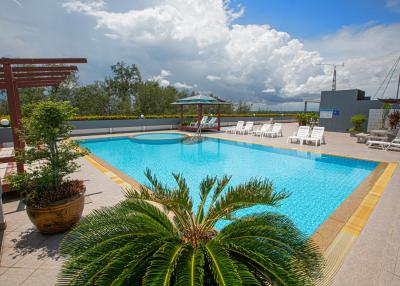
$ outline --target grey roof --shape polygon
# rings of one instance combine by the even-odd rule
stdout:
[[[228,104],[230,104],[220,99],[217,99],[209,96],[203,95],[194,95],[196,96],[192,96],[185,98],[179,99],[175,102],[171,104],[178,105],[191,105],[200,104],[211,105]]]

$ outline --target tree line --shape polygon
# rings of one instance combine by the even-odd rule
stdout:
[[[198,94],[195,91],[179,90],[172,86],[165,87],[154,81],[146,81],[142,79],[141,74],[136,64],[128,65],[123,62],[119,62],[111,66],[111,75],[93,83],[81,86],[78,82],[78,77],[76,73],[71,74],[64,82],[57,87],[39,88],[25,88],[19,90],[22,110],[32,104],[46,100],[59,101],[68,101],[72,106],[77,108],[77,113],[82,116],[91,115],[107,116],[118,115],[152,115],[175,114],[179,112],[178,107],[170,104],[178,99]],[[245,103],[241,102],[237,106],[227,105],[222,106],[221,112],[226,114],[233,113],[250,113],[250,106]],[[0,115],[8,114],[7,101],[4,90],[0,100]],[[185,113],[196,113],[196,106],[185,107]],[[209,106],[205,108],[205,112],[216,113],[215,106]],[[216,97],[214,94],[208,94],[211,96]]]

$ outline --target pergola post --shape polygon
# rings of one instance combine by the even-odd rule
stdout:
[[[183,124],[183,105],[180,105],[180,124],[179,128],[181,131]]]
[[[202,127],[201,126],[200,123],[201,125],[202,115],[202,104],[198,104],[198,128]]]
[[[18,132],[21,126],[21,118],[19,98],[18,90],[15,85],[15,81],[13,76],[12,69],[10,64],[3,64],[4,75],[6,84],[7,96],[8,105],[10,116],[12,130],[12,134],[14,143],[14,148],[15,152],[23,150],[24,146],[23,142],[20,140]],[[17,172],[20,174],[24,172],[24,166],[22,162],[17,162]]]
[[[221,128],[220,119],[220,105],[217,105],[217,129],[219,132]]]

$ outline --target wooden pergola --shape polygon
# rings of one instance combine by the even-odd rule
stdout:
[[[21,126],[21,114],[19,92],[19,88],[49,87],[53,86],[57,86],[62,82],[73,72],[78,70],[77,66],[72,64],[88,63],[86,58],[0,58],[0,89],[5,89],[7,93],[8,108],[10,114],[11,124],[14,146],[14,150],[24,150],[24,144],[19,138],[17,131]],[[14,157],[0,158],[0,162],[11,162],[16,161]],[[18,173],[24,173],[24,167],[22,163],[17,163],[17,169]]]
[[[220,131],[220,106],[222,105],[231,104],[223,100],[214,98],[209,96],[200,95],[193,96],[177,100],[177,101],[171,104],[180,106],[180,124],[179,129],[186,131],[192,131],[196,132],[199,128],[199,127],[203,130],[213,131],[214,130]],[[202,128],[201,123],[203,116],[203,105],[217,105],[217,126],[215,127],[209,126],[211,127]],[[197,119],[197,126],[193,127],[194,126],[183,126],[183,105],[197,105],[197,112],[198,110]]]

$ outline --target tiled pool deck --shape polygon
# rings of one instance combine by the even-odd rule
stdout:
[[[380,175],[386,170],[386,175],[380,176],[378,181],[371,179],[375,188],[370,197],[363,200],[365,205],[363,210],[359,208],[358,216],[353,216],[353,226],[361,221],[368,221],[363,229],[356,231],[357,235],[345,236],[330,244],[332,249],[326,248],[331,260],[339,260],[346,254],[343,265],[336,274],[336,269],[329,269],[332,276],[326,282],[336,285],[400,285],[400,207],[400,175],[400,169],[394,164],[385,165]],[[63,235],[45,236],[35,231],[24,210],[24,205],[16,200],[8,202],[3,206],[8,226],[4,233],[3,242],[3,252],[0,267],[0,285],[54,285],[61,262],[58,256],[57,249]],[[400,152],[389,152],[381,150],[370,149],[363,145],[356,143],[356,139],[340,133],[327,133],[326,138],[327,144],[319,147],[298,145],[286,143],[286,137],[292,134],[296,128],[296,124],[284,124],[284,138],[260,138],[249,135],[211,134],[207,136],[287,148],[301,149],[379,161],[400,163]],[[96,208],[112,205],[122,199],[121,186],[133,181],[117,172],[118,176],[106,169],[90,158],[79,160],[83,168],[73,176],[85,180],[87,188],[86,201],[84,215]],[[393,178],[390,174],[394,170]]]

